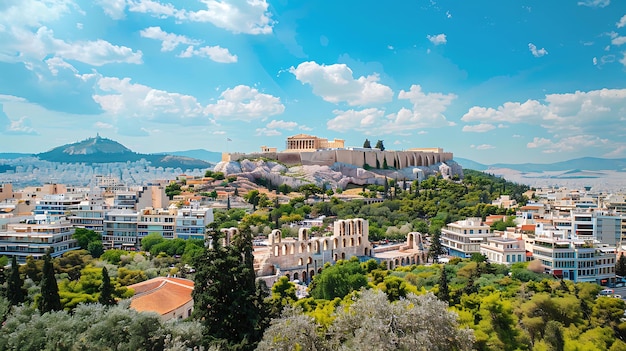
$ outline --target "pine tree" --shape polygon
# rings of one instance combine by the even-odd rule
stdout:
[[[447,273],[445,267],[445,265],[446,264],[442,265],[439,282],[439,290],[437,296],[440,300],[445,302],[448,303],[450,298],[449,294],[449,290],[447,278]]]
[[[194,301],[194,316],[204,325],[203,336],[205,346],[218,344],[242,350],[253,350],[262,335],[263,329],[260,323],[263,319],[263,306],[259,304],[258,293],[255,281],[256,277],[253,266],[252,239],[251,231],[240,225],[240,234],[234,237],[231,244],[227,247],[222,246],[223,233],[216,233],[212,238],[211,244],[196,260],[195,264],[196,270],[194,290],[192,294]]]
[[[116,301],[113,295],[114,289],[111,283],[107,268],[103,266],[102,273],[102,283],[100,287],[100,295],[98,301],[103,305],[115,305]]]
[[[384,151],[385,149],[385,148],[383,144],[383,140],[378,140],[375,146],[375,148],[380,149],[378,150]]]
[[[8,281],[7,294],[7,298],[11,305],[18,305],[24,302],[25,295],[26,293],[23,287],[24,281],[21,277],[19,271],[19,265],[17,264],[17,260],[15,256],[13,256],[11,266],[11,273]]]
[[[432,236],[429,251],[429,256],[431,256],[433,260],[433,262],[438,263],[439,261],[439,256],[443,254],[445,252],[441,244],[440,235],[440,231],[436,231]]]
[[[366,138],[364,144],[363,143],[363,148],[371,148],[371,144],[369,140],[369,139]]]
[[[38,308],[41,314],[52,311],[58,311],[62,309],[57,282],[51,257],[50,252],[49,252],[44,255],[43,273],[41,283],[41,296],[38,302]]]

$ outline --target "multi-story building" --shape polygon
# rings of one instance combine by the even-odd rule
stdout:
[[[0,255],[11,257],[15,256],[20,263],[24,263],[27,256],[32,256],[36,259],[40,259],[51,249],[51,257],[57,257],[68,251],[74,250],[79,248],[76,240],[72,238],[74,233],[74,229],[69,221],[65,219],[53,219],[48,215],[35,215],[34,218],[23,220],[19,223],[7,223],[6,230],[0,231]]]
[[[526,252],[523,240],[503,237],[488,237],[486,243],[480,243],[480,253],[486,256],[489,262],[493,263],[509,265],[513,263],[526,261]]]
[[[446,249],[449,255],[465,258],[469,258],[474,253],[480,253],[480,248],[482,243],[487,243],[487,239],[494,236],[489,226],[483,223],[480,218],[468,218],[468,219],[451,223],[442,228],[440,238],[442,246]]]
[[[83,228],[88,230],[92,230],[102,235],[104,223],[104,217],[107,206],[103,198],[98,195],[89,196],[88,200],[81,201],[77,209],[71,211],[70,221],[75,228]]]
[[[53,216],[67,216],[74,210],[78,209],[80,204],[84,199],[84,195],[70,194],[55,194],[51,195],[44,195],[42,199],[36,200],[33,212],[34,215],[43,215],[47,214]]]
[[[205,239],[206,227],[214,221],[213,210],[212,208],[201,208],[197,206],[179,208],[176,218],[175,235],[176,238],[187,239]]]
[[[567,238],[564,233],[550,228],[544,228],[542,224],[538,224],[533,245],[533,257],[541,262],[545,272],[560,278],[571,280],[577,282],[592,282],[599,283],[615,282],[615,265],[616,251],[615,247],[595,245],[591,239],[587,241],[575,238]]]
[[[156,233],[167,239],[173,239],[174,237],[177,212],[176,207],[165,209],[146,208],[140,211],[137,220],[137,237],[139,241],[148,234]]]
[[[137,237],[137,225],[139,213],[131,210],[121,210],[112,210],[106,213],[104,218],[103,227],[102,240],[103,246],[107,249],[136,249],[139,245]]]

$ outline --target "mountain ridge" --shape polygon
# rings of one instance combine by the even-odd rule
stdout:
[[[519,164],[505,163],[498,163],[489,165],[476,162],[468,159],[455,157],[454,160],[464,168],[472,169],[482,171],[487,171],[491,169],[510,169],[522,172],[535,172],[539,173],[544,172],[581,170],[590,171],[595,171],[610,170],[620,172],[626,172],[626,158],[619,158],[613,159],[593,157],[584,157],[551,163],[523,163]]]

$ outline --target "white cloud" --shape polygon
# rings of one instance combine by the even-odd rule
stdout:
[[[60,19],[65,14],[69,12],[74,5],[73,0],[50,0],[46,1],[36,0],[3,0],[0,9],[0,23],[10,27],[39,27],[43,23]]]
[[[283,134],[274,129],[262,128],[257,128],[255,131],[255,135],[260,136],[279,136]]]
[[[450,11],[446,11],[446,17],[448,18],[452,18],[452,13],[451,15]]]
[[[385,113],[384,110],[373,108],[369,108],[360,111],[352,110],[345,111],[337,110],[332,111],[337,116],[327,122],[327,129],[335,131],[342,132],[354,130],[360,131],[366,134],[374,134],[379,133],[384,130],[379,123],[385,122],[383,118]]]
[[[180,21],[207,22],[211,23],[217,27],[236,33],[255,34],[271,34],[274,23],[268,10],[269,4],[264,0],[200,0],[207,8],[196,11],[191,11],[183,9],[178,9],[170,4],[163,4],[159,2],[150,0],[130,0],[128,9],[133,12],[148,13],[161,18],[173,17]]]
[[[625,15],[619,20],[620,21],[616,23],[617,28],[621,28],[625,26],[626,26],[626,15]]]
[[[593,91],[546,95],[544,103],[534,100],[529,100],[523,103],[508,102],[497,108],[473,107],[460,119],[465,122],[522,124],[540,126],[550,133],[554,135],[553,142],[548,139],[535,139],[526,146],[530,148],[546,147],[550,152],[576,150],[588,146],[600,146],[607,145],[610,135],[619,139],[624,130],[623,124],[626,119],[626,89],[604,89]]]
[[[110,124],[110,123],[98,121],[99,122],[94,123],[94,128],[101,129],[113,129],[115,128],[114,125]]]
[[[192,46],[189,46],[187,49],[179,54],[178,57],[185,58],[189,58],[194,56],[203,57],[207,57],[216,62],[223,63],[234,63],[238,61],[238,56],[230,53],[228,49],[217,46],[206,46],[196,49]]]
[[[311,85],[314,94],[320,96],[326,101],[333,103],[345,102],[352,106],[388,102],[392,100],[393,92],[389,86],[378,83],[379,79],[378,73],[366,77],[362,76],[354,80],[352,70],[345,64],[320,65],[312,61],[300,63],[297,68],[291,67],[289,70],[301,83]]]
[[[192,45],[199,45],[202,41],[189,38],[185,36],[164,32],[161,28],[157,26],[158,27],[151,27],[141,30],[140,33],[141,37],[153,39],[162,41],[161,50],[165,52],[174,50],[177,46],[181,44]]]
[[[485,123],[480,123],[482,124],[472,125],[467,125],[463,127],[462,131],[465,132],[476,132],[481,133],[486,132],[492,130],[496,128],[494,125]]]
[[[100,5],[106,15],[115,20],[119,20],[124,18],[125,16],[126,0],[95,0],[96,4]]]
[[[431,35],[427,35],[427,39],[433,43],[435,45],[447,44],[447,39],[446,34],[445,34],[441,33],[443,34]]]
[[[355,130],[369,135],[380,134],[407,134],[416,129],[433,128],[456,125],[447,120],[443,113],[457,96],[453,94],[430,93],[424,94],[419,85],[412,85],[409,91],[402,90],[397,98],[409,100],[412,104],[412,109],[402,108],[396,113],[386,114],[384,109],[371,108],[360,110],[336,110],[332,112],[337,116],[327,122],[327,128],[336,131],[348,131]]]
[[[528,45],[530,51],[534,57],[541,57],[548,54],[548,52],[545,48],[537,49],[537,48],[534,44],[530,43]]]
[[[39,133],[34,129],[32,127],[30,121],[27,117],[21,117],[20,119],[11,121],[9,126],[6,128],[5,133],[7,134],[32,135],[36,135]]]
[[[602,8],[607,6],[610,4],[610,0],[582,0],[584,1],[579,1],[578,4],[579,6],[598,7]]]
[[[190,118],[203,116],[203,109],[195,97],[156,89],[144,85],[131,83],[130,78],[101,77],[97,81],[96,86],[100,91],[94,94],[93,98],[101,107],[104,111],[114,116],[119,116],[125,119],[157,119],[161,118],[167,122],[175,122]]]
[[[299,126],[297,122],[278,120],[273,120],[265,126],[269,129],[281,129],[292,130]]]
[[[597,57],[593,57],[592,61],[593,63],[593,65],[597,65],[598,63]]]
[[[79,23],[81,22],[77,23],[76,22],[76,27],[77,29],[82,30],[84,26],[83,23]]]
[[[611,40],[611,44],[617,46],[618,46],[622,45],[626,43],[626,36],[616,36]]]
[[[625,157],[626,155],[626,145],[618,145],[614,150],[603,155],[602,156],[602,157],[609,158],[616,158]]]
[[[225,90],[221,95],[221,99],[214,104],[208,105],[205,109],[205,113],[213,115],[216,118],[224,118],[240,120],[264,119],[270,116],[280,114],[284,112],[284,105],[280,103],[280,99],[271,95],[261,93],[256,89],[244,85],[240,85],[230,89]]]
[[[479,145],[470,145],[470,147],[475,149],[478,150],[487,150],[496,148],[492,145],[488,144],[483,144]]]
[[[13,36],[12,40],[5,48],[5,52],[10,53],[6,55],[0,55],[0,61],[30,63],[42,61],[45,57],[50,55],[69,60],[73,60],[96,66],[100,66],[111,63],[129,63],[138,64],[142,63],[142,51],[135,52],[130,48],[123,46],[117,46],[100,39],[93,41],[79,41],[71,43],[55,38],[52,30],[44,26],[39,28],[36,33],[16,28],[12,32]]]
[[[57,76],[59,72],[59,68],[67,69],[71,70],[74,74],[78,74],[78,71],[73,66],[66,62],[61,58],[57,57],[53,57],[53,58],[48,59],[45,61],[48,66],[48,68],[52,74],[52,75]]]

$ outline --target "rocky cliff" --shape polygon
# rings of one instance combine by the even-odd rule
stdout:
[[[246,178],[253,182],[260,179],[265,179],[275,186],[286,184],[293,188],[297,188],[305,184],[313,183],[321,186],[325,184],[334,189],[345,189],[349,184],[362,185],[376,184],[383,185],[385,177],[392,179],[411,181],[416,180],[422,180],[429,176],[439,173],[447,178],[456,175],[462,178],[463,172],[462,167],[454,161],[446,161],[427,167],[411,167],[400,169],[374,169],[368,170],[355,166],[342,163],[335,163],[331,166],[309,165],[288,167],[278,162],[265,160],[252,160],[244,159],[239,161],[221,162],[214,167],[214,171],[223,173],[227,176],[234,175]]]

